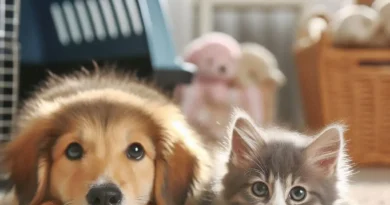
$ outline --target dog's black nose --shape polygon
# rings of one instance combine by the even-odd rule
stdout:
[[[118,205],[121,203],[122,199],[122,194],[118,187],[112,184],[105,184],[107,185],[102,185],[91,188],[88,193],[86,197],[89,205]]]

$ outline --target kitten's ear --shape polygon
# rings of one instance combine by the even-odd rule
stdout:
[[[344,127],[341,125],[331,125],[324,129],[305,150],[305,155],[309,163],[311,163],[329,177],[335,174],[338,166],[340,162],[341,156],[343,154],[344,134]]]
[[[229,127],[229,133],[231,140],[231,162],[236,165],[245,166],[256,152],[258,148],[265,144],[263,137],[260,130],[256,126],[253,121],[248,115],[248,114],[243,111],[236,109],[233,113],[233,119]]]

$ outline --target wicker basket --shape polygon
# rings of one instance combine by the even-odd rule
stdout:
[[[340,121],[348,125],[349,130],[346,134],[349,152],[355,164],[363,166],[368,165],[390,165],[390,49],[357,49],[337,48],[333,47],[328,36],[324,34],[321,40],[317,43],[305,48],[296,48],[296,60],[300,81],[301,92],[303,99],[307,124],[311,129],[319,129],[327,124]]]

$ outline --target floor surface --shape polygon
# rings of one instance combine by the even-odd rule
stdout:
[[[386,168],[365,168],[357,170],[355,174],[351,178],[350,196],[349,197],[350,201],[350,205],[390,205],[390,168],[384,169]]]

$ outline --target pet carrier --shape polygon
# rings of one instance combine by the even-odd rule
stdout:
[[[188,82],[191,78],[191,72],[187,71],[185,64],[177,59],[163,9],[159,0],[39,0],[39,4],[32,0],[25,0],[21,3],[17,0],[0,0],[0,84],[1,92],[0,99],[1,103],[0,108],[1,115],[0,124],[1,128],[0,141],[8,140],[11,131],[12,117],[16,112],[18,104],[26,98],[36,85],[46,77],[48,70],[57,74],[65,73],[81,67],[92,67],[92,61],[101,62],[113,62],[120,67],[135,69],[139,77],[154,77],[159,85],[166,88],[172,88],[177,82]],[[20,70],[18,69],[19,63],[19,54],[18,39],[21,43],[20,64]],[[20,27],[19,24],[19,4],[20,8]]]
[[[0,123],[1,130],[0,135],[0,141],[8,141],[13,117],[17,110],[18,90],[18,69],[19,54],[18,37],[19,15],[19,0],[0,0],[0,87],[1,91],[0,96],[0,116],[1,114]]]
[[[27,97],[33,87],[46,76],[48,70],[57,74],[65,73],[81,67],[92,68],[92,60],[99,63],[111,62],[123,68],[135,69],[140,77],[154,77],[159,85],[166,88],[172,88],[176,83],[190,81],[192,73],[185,69],[186,65],[177,59],[169,29],[160,0],[39,0],[39,4],[32,0],[24,0],[21,5],[21,25],[20,30],[21,52],[20,99]]]

